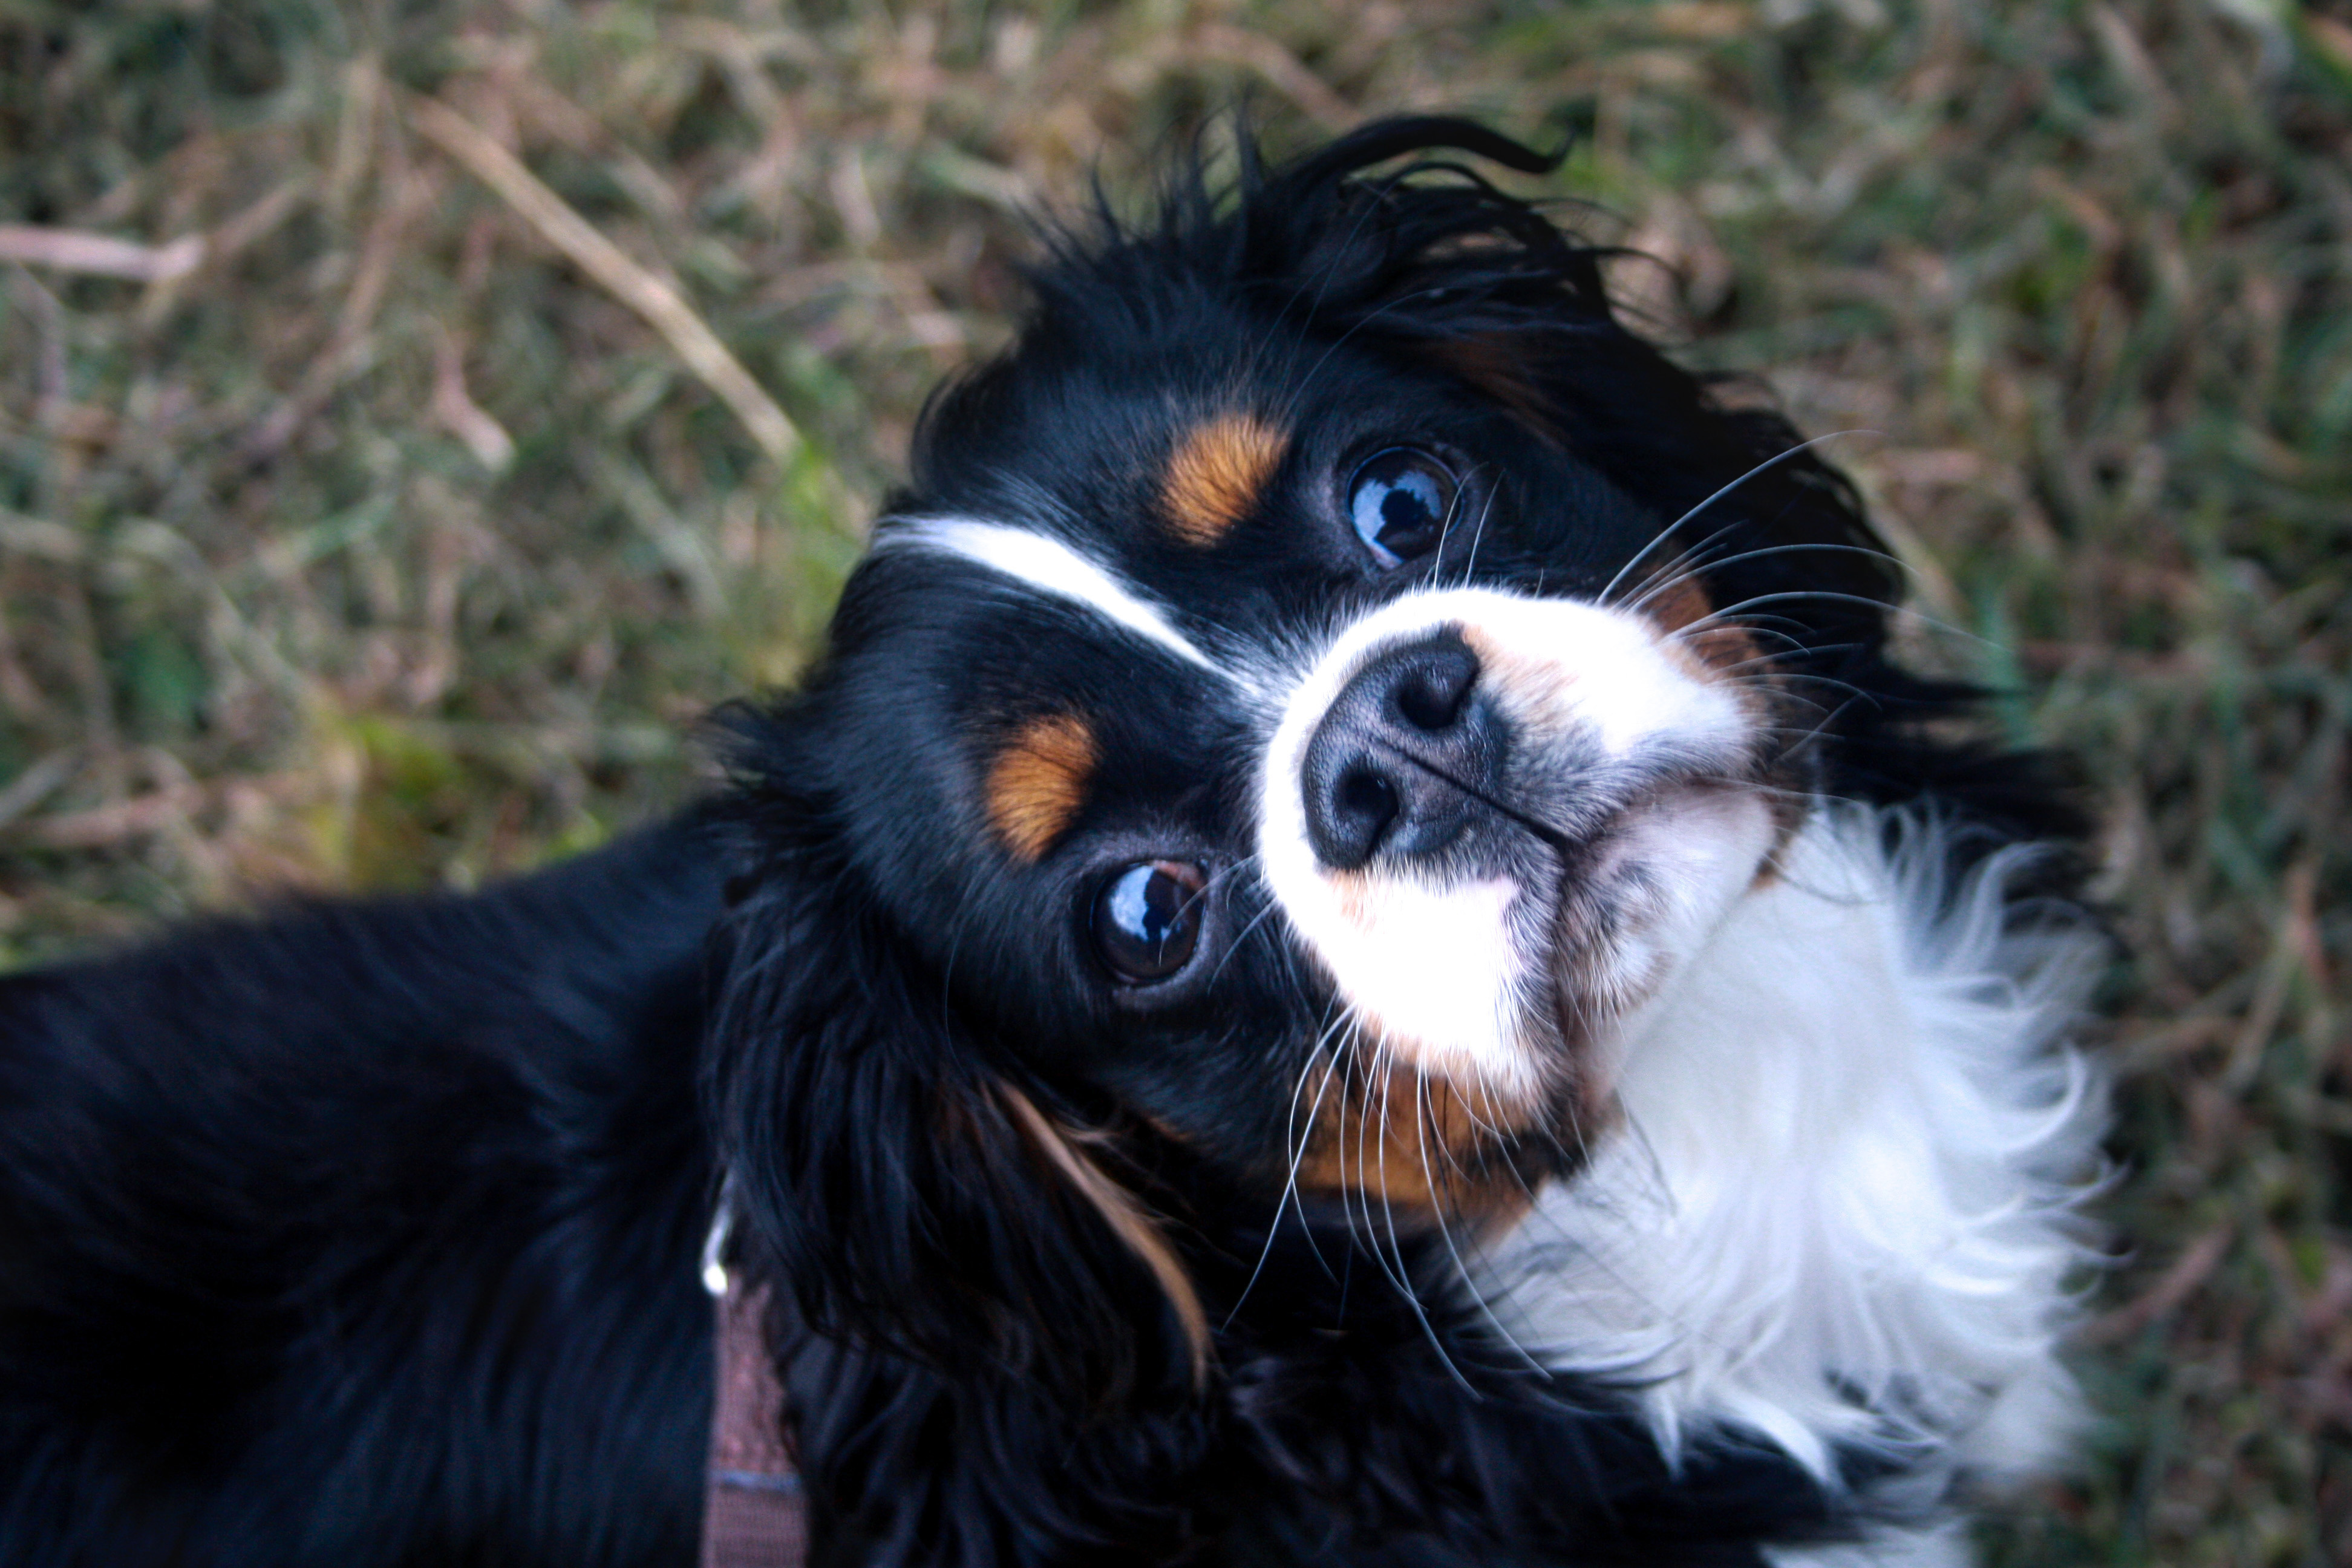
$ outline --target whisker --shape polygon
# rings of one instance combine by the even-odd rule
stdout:
[[[1726,612],[1717,611],[1703,618],[1678,628],[1669,635],[1675,640],[1686,642],[1721,624],[1736,624],[1738,629],[1750,636],[1777,637],[1787,646],[1786,657],[1793,658],[1810,655],[1814,649],[1813,645],[1780,627],[1792,627],[1801,632],[1811,629],[1792,617],[1766,615],[1743,615],[1731,621]],[[1849,647],[1866,645],[1846,644],[1833,646]]]
[[[1605,605],[1627,574],[1654,549],[1691,520],[1756,477],[1816,446],[1847,435],[1879,434],[1875,431],[1858,428],[1832,432],[1798,444],[1761,462],[1704,500],[1663,530],[1621,567],[1598,597],[1598,602]]]
[[[1454,501],[1449,504],[1445,518],[1442,521],[1439,540],[1429,553],[1430,569],[1425,577],[1426,583],[1434,584],[1439,565],[1443,559],[1446,544],[1450,539],[1452,526],[1459,514],[1462,498],[1461,491],[1457,490]]]
[[[1357,1195],[1360,1202],[1365,1224],[1364,1244],[1391,1282],[1405,1289],[1379,1247],[1378,1233],[1371,1209],[1370,1158],[1368,1147],[1370,1132],[1373,1080],[1386,1049],[1386,1037],[1382,1036],[1364,1067],[1362,1103],[1359,1107],[1359,1132],[1357,1143]]]
[[[1774,784],[1759,780],[1719,774],[1694,774],[1696,780],[1759,795],[1812,804],[1832,804],[1866,806],[1869,803],[1860,798],[1811,787],[1794,788]]]
[[[1729,664],[1712,667],[1717,675],[1732,676],[1740,671],[1758,665],[1772,665],[1786,656],[1780,653],[1759,655]],[[1821,654],[1855,650],[1865,647],[1861,642],[1828,645],[1805,649],[1808,653]],[[1776,671],[1776,678],[1821,679],[1824,678],[1796,670]],[[1769,633],[1780,637],[1786,634]]]
[[[1357,1240],[1352,1200],[1345,1169],[1348,1148],[1345,1127],[1349,1097],[1354,1079],[1356,1057],[1355,1043],[1360,1034],[1360,1026],[1351,1015],[1345,1037],[1335,1049],[1335,1063],[1340,1075],[1339,1091],[1334,1102],[1338,1121],[1334,1135],[1337,1162],[1337,1184],[1344,1226],[1351,1256]]]
[[[1427,1103],[1428,1075],[1416,1068],[1416,1138],[1425,1182],[1430,1185],[1438,1230],[1463,1284],[1499,1338],[1529,1369],[1540,1373],[1546,1370],[1525,1349],[1494,1312],[1483,1290],[1479,1288],[1452,1235],[1444,1204],[1437,1199],[1437,1189],[1428,1156],[1428,1121],[1423,1112],[1434,1117]],[[1443,1139],[1439,1140],[1441,1151],[1446,1148]]]
[[[1656,595],[1697,576],[1704,564],[1703,552],[1717,541],[1736,531],[1742,524],[1735,522],[1724,526],[1696,543],[1680,550],[1659,568],[1655,574],[1646,579],[1639,597],[1626,607],[1636,610]],[[1609,601],[1604,597],[1594,602],[1606,605]]]
[[[1466,588],[1471,583],[1475,571],[1475,560],[1486,521],[1492,511],[1496,494],[1490,489],[1480,510],[1478,521],[1465,560],[1461,584]]]
[[[1735,678],[1726,684],[1768,691],[1780,700],[1822,710],[1823,705],[1811,698],[1761,679],[1748,679]],[[1810,683],[1845,692],[1853,700],[1879,706],[1878,696],[1852,683],[1831,677],[1804,677]],[[1759,726],[1758,732],[1772,732],[1772,726]]]
[[[1342,1180],[1343,1201],[1350,1195],[1363,1223],[1360,1234],[1350,1221],[1349,1233],[1351,1243],[1372,1258],[1385,1277],[1394,1283],[1394,1277],[1378,1244],[1378,1226],[1371,1208],[1370,1141],[1372,1111],[1371,1079],[1378,1055],[1377,1047],[1369,1058],[1363,1050],[1364,1032],[1361,1026],[1350,1037],[1349,1084],[1357,1087],[1358,1133],[1355,1144],[1356,1173],[1352,1183]]]
[[[1902,605],[1892,605],[1867,596],[1824,590],[1792,590],[1760,595],[1716,611],[1678,630],[1684,633],[1703,629],[1710,624],[1740,614],[1756,605],[1804,600],[1860,605],[1888,615],[1906,616],[1929,627],[1989,649],[1998,649],[1999,645],[1985,637]]]
[[[1221,975],[1225,966],[1233,961],[1249,937],[1278,911],[1279,906],[1270,900],[1262,910],[1249,921],[1234,938],[1210,973],[1208,984],[1213,984]]]
[[[1242,1291],[1238,1294],[1220,1331],[1230,1327],[1261,1277],[1277,1238],[1284,1213],[1295,1202],[1300,1208],[1302,1229],[1319,1263],[1330,1273],[1315,1244],[1297,1190],[1297,1175],[1336,1064],[1336,1056],[1327,1061],[1322,1051],[1333,1030],[1345,1022],[1344,1014],[1340,1021],[1326,1027],[1317,1040],[1295,1084],[1286,1119],[1285,1144],[1288,1156],[1285,1185],[1273,1215],[1259,1256]],[[1307,1079],[1320,1062],[1325,1068],[1307,1112],[1306,1131],[1297,1130],[1297,1107]],[[1295,1144],[1291,1134],[1297,1133]]]
[[[1387,1229],[1397,1268],[1392,1275],[1407,1297],[1418,1306],[1417,1296],[1409,1278],[1409,1270],[1397,1234],[1386,1166],[1386,1152],[1389,1145],[1391,1122],[1391,1093],[1398,1070],[1397,1062],[1384,1035],[1378,1058],[1381,1069],[1378,1074],[1381,1127],[1375,1144],[1379,1167],[1379,1187]]]
[[[1506,1136],[1500,1129],[1500,1116],[1496,1112],[1491,1121],[1481,1117],[1478,1112],[1456,1086],[1454,1090],[1457,1101],[1478,1131],[1497,1142],[1504,1141]],[[1475,1082],[1480,1097],[1486,1100],[1489,1113],[1496,1112],[1489,1088],[1482,1079]],[[1442,1151],[1447,1147],[1441,1142]]]
[[[1865,546],[1825,542],[1797,542],[1754,549],[1717,559],[1694,562],[1689,569],[1676,575],[1652,582],[1640,595],[1622,606],[1628,611],[1637,611],[1659,595],[1701,575],[1704,571],[1717,569],[1743,562],[1798,552],[1857,553],[1883,561],[1907,574],[1909,566],[1888,552]]]
[[[1389,1118],[1389,1091],[1395,1076],[1393,1060],[1381,1081],[1382,1136],[1379,1143],[1381,1164],[1381,1194],[1390,1242],[1396,1258],[1396,1270],[1391,1274],[1441,1361],[1457,1384],[1475,1398],[1483,1397],[1461,1372],[1437,1333],[1410,1281],[1410,1269],[1396,1229],[1392,1202],[1388,1192],[1385,1162]],[[1388,1053],[1385,1037],[1381,1045],[1384,1057]]]
[[[1811,705],[1823,714],[1820,722],[1808,729],[1790,726],[1763,727],[1759,732],[1795,737],[1785,749],[1794,751],[1826,733],[1842,715],[1861,701],[1871,700],[1865,694],[1841,703],[1832,709],[1822,709],[1817,704]]]

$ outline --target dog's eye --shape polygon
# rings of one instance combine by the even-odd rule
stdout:
[[[1130,865],[1114,875],[1097,894],[1091,919],[1092,935],[1099,957],[1116,977],[1132,985],[1164,980],[1184,968],[1197,942],[1201,925],[1200,900],[1207,879],[1200,867],[1185,862],[1157,860]]]
[[[1354,529],[1383,567],[1391,567],[1425,554],[1439,543],[1457,494],[1457,483],[1450,469],[1424,451],[1397,447],[1375,454],[1358,468],[1349,482],[1348,506]]]

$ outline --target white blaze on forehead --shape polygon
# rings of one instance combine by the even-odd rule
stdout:
[[[1109,570],[1056,537],[1010,525],[961,517],[894,519],[878,537],[877,549],[927,549],[957,557],[1015,580],[1035,592],[1081,606],[1195,666],[1228,680],[1234,678],[1175,628],[1164,612],[1118,580]]]

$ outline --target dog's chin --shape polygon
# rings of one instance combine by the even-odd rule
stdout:
[[[1541,1181],[1572,1176],[1615,1120],[1615,1095],[1634,1017],[1667,989],[1760,873],[1778,837],[1772,814],[1756,793],[1679,781],[1654,786],[1625,805],[1589,815],[1579,835],[1543,850],[1544,866],[1437,890],[1374,881],[1363,903],[1382,916],[1369,945],[1327,947],[1345,1020],[1300,1089],[1311,1126],[1296,1168],[1300,1193],[1377,1192],[1391,1210],[1506,1221]]]
[[[1611,1119],[1615,1082],[1622,1065],[1627,1021],[1667,989],[1736,902],[1760,877],[1780,835],[1772,813],[1757,794],[1717,784],[1663,784],[1592,826],[1561,852],[1549,898],[1549,918],[1530,930],[1519,967],[1545,983],[1528,988],[1503,1056],[1404,1045],[1401,1049],[1423,1072],[1444,1079],[1472,1102],[1494,1108],[1502,1125],[1557,1141],[1572,1153]]]
[[[1757,882],[1779,834],[1771,811],[1757,794],[1733,786],[1682,783],[1656,788],[1612,817],[1603,828],[1581,843],[1563,868],[1554,906],[1548,965],[1555,991],[1553,1015],[1561,1049],[1577,1058],[1586,1077],[1596,1058],[1610,1057],[1623,1020],[1657,995],[1702,945],[1736,900]]]

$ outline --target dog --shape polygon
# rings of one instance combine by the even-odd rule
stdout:
[[[2059,1461],[2082,1406],[2059,1361],[2101,1121],[2099,1077],[2065,1042],[2104,950],[2069,898],[2079,819],[2044,763],[1970,740],[1968,689],[1906,672],[1887,650],[1901,581],[1847,482],[1777,415],[1733,405],[1621,321],[1589,247],[1467,162],[1535,174],[1555,162],[1468,120],[1383,120],[1282,164],[1244,147],[1232,190],[1184,163],[1142,220],[1098,215],[1052,242],[1014,344],[936,395],[813,670],[795,691],[719,717],[729,784],[669,823],[477,896],[309,903],[0,983],[0,1563],[654,1565],[695,1556],[715,1372],[700,1259],[760,1302],[760,1358],[781,1387],[817,1563],[1960,1564],[1972,1500]]]

